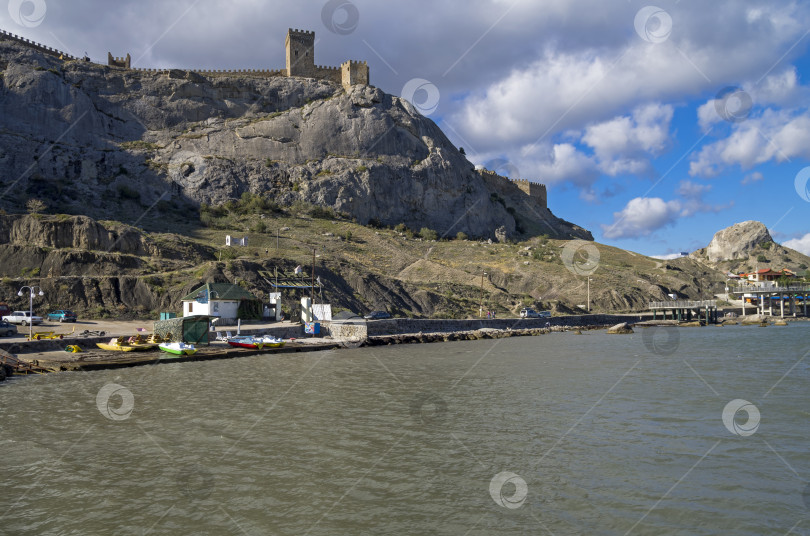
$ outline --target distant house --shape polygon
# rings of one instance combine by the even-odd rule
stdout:
[[[756,284],[760,284],[777,281],[783,277],[791,279],[796,277],[796,274],[790,270],[786,269],[779,271],[772,270],[771,268],[765,268],[749,274],[746,274],[749,282]]]
[[[237,319],[258,318],[261,313],[261,301],[251,293],[238,285],[229,283],[207,283],[193,291],[182,299],[184,317],[190,316],[203,315],[220,318],[219,325],[235,323]]]

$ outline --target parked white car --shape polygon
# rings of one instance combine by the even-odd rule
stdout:
[[[14,311],[9,315],[2,317],[2,320],[14,324],[20,324],[24,326],[30,324],[37,325],[43,323],[43,318],[38,316],[33,316],[29,311]]]
[[[525,308],[521,310],[520,315],[521,318],[547,318],[551,317],[551,311],[542,311],[538,312],[530,308]]]

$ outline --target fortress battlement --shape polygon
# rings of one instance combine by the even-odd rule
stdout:
[[[321,79],[341,84],[347,89],[353,85],[369,85],[369,69],[366,61],[348,60],[338,66],[316,66],[314,62],[314,46],[315,32],[289,28],[285,39],[286,57],[286,69],[202,70],[190,70],[202,76],[226,76],[231,75],[269,78],[283,76],[290,77],[294,76]],[[0,29],[0,40],[11,40],[64,61],[70,61],[80,59],[61,51],[35,42]],[[108,51],[107,66],[144,73],[160,73],[169,71],[169,69],[153,69],[137,67],[133,68],[130,54],[120,57],[114,56]]]
[[[39,43],[0,29],[0,39],[10,40],[25,45],[38,51],[63,60],[76,60],[77,58],[67,53]]]
[[[525,179],[511,179],[500,175],[493,171],[485,169],[481,169],[477,172],[492,185],[503,191],[509,191],[511,187],[512,189],[517,188],[530,198],[538,205],[543,208],[547,208],[547,190],[545,185]]]

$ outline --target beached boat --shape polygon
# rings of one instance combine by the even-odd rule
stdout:
[[[275,337],[271,335],[265,335],[261,337],[261,340],[264,348],[278,348],[284,346],[285,342],[282,338]]]
[[[125,337],[121,337],[112,339],[107,343],[95,343],[98,347],[105,350],[116,351],[120,351],[127,352],[136,350],[136,348],[127,344]]]
[[[197,352],[197,350],[194,345],[187,344],[182,342],[166,342],[158,345],[159,349],[165,352],[176,355],[192,355]]]
[[[126,352],[148,350],[156,347],[159,343],[145,342],[139,337],[120,337],[111,339],[108,343],[95,343],[98,347],[105,350]]]
[[[230,346],[237,347],[255,349],[261,349],[264,345],[264,344],[261,338],[256,338],[252,336],[236,336],[236,337],[227,338],[227,342]]]

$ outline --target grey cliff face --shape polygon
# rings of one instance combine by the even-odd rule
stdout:
[[[764,224],[757,221],[746,221],[732,226],[717,232],[706,249],[707,258],[711,262],[716,262],[741,258],[747,258],[749,254],[757,245],[767,242],[773,242],[772,238]]]
[[[163,210],[160,201],[189,209],[201,203],[221,203],[247,192],[265,194],[283,206],[299,200],[333,208],[366,223],[373,219],[392,226],[402,222],[412,228],[430,227],[443,236],[463,231],[471,236],[494,237],[495,229],[502,228],[510,238],[522,230],[564,237],[592,239],[590,232],[555,217],[544,207],[535,207],[514,192],[499,196],[432,121],[420,115],[408,102],[367,85],[352,86],[348,91],[331,82],[299,78],[205,77],[185,71],[147,72],[110,68],[80,61],[64,62],[7,41],[0,41],[0,188],[5,193],[0,200],[9,209],[20,210],[32,196],[44,200],[52,210],[115,219]]]

